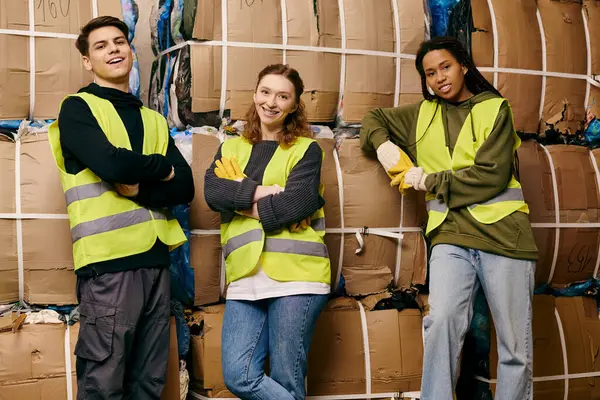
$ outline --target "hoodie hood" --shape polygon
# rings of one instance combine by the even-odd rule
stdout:
[[[460,103],[451,103],[443,100],[439,101],[441,106],[444,125],[446,144],[452,154],[459,134],[467,118],[475,105],[484,101],[494,98],[500,97],[492,92],[486,91],[473,96]],[[475,140],[475,135],[473,122],[471,118],[471,127],[470,131],[474,142]]]

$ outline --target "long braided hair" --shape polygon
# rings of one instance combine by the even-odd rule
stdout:
[[[436,38],[423,42],[418,50],[415,64],[421,78],[422,92],[425,99],[430,101],[437,99],[437,95],[429,93],[426,81],[426,76],[423,65],[423,60],[426,54],[435,50],[448,50],[458,62],[458,63],[467,68],[468,71],[465,76],[465,82],[467,88],[474,96],[485,91],[489,91],[501,97],[503,97],[498,90],[484,78],[475,65],[471,56],[459,40],[452,37],[436,37]]]

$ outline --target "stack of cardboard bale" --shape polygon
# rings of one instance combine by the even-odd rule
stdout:
[[[226,10],[222,10],[220,0],[198,1],[184,1],[184,7],[178,7],[176,2],[165,2],[160,11],[155,52],[163,55],[154,64],[150,92],[150,104],[168,116],[171,124],[182,128],[212,121],[205,113],[226,113],[234,119],[243,118],[251,101],[257,75],[267,64],[288,63],[298,69],[305,83],[304,99],[311,122],[331,122],[337,118],[347,122],[360,122],[365,112],[374,107],[409,103],[420,99],[420,86],[413,60],[418,46],[425,34],[423,0],[379,0],[375,1],[345,0],[341,2],[322,0],[300,0],[226,1]],[[159,29],[169,21],[184,21],[180,24],[169,24],[169,29]],[[168,46],[176,43],[178,49],[171,51]]]
[[[419,81],[410,62],[401,55],[393,87],[386,54],[340,54],[327,49],[335,46],[389,52],[391,42],[401,43],[400,53],[414,52],[421,37],[420,4],[384,0],[374,5],[359,1],[343,0],[343,13],[331,2],[315,1],[315,7],[273,0],[250,5],[228,2],[225,30],[220,7],[202,8],[203,2],[192,12],[183,11],[184,21],[193,21],[183,39],[205,39],[206,43],[187,43],[178,52],[166,52],[158,61],[154,84],[166,95],[156,95],[158,108],[183,125],[214,110],[233,119],[242,118],[250,103],[256,75],[265,64],[284,61],[299,69],[309,88],[304,98],[312,122],[358,122],[369,108],[403,104],[420,98]],[[598,112],[599,85],[595,80],[600,46],[596,32],[600,14],[600,1],[572,1],[472,0],[474,25],[473,55],[489,80],[510,100],[518,133],[544,136],[553,132],[573,135],[581,128],[586,106]],[[327,139],[318,139],[325,153],[322,175],[326,187],[327,243],[332,261],[332,289],[337,292],[342,284],[348,295],[366,295],[383,291],[391,282],[399,288],[422,282],[426,272],[420,235],[409,231],[424,223],[423,201],[412,192],[403,197],[387,185],[388,179],[375,160],[364,155],[356,140],[338,138],[337,143]],[[570,284],[598,277],[600,234],[598,155],[580,146],[543,146],[531,140],[519,149],[520,175],[541,257],[536,271],[536,287],[558,293]],[[368,323],[382,312],[365,312],[369,335],[369,350],[351,340],[362,336],[358,301],[343,297],[332,301],[320,320],[315,336],[308,380],[309,394],[317,395],[409,390],[417,382],[419,355],[390,348],[376,349],[377,326]],[[597,397],[596,343],[600,337],[595,321],[599,313],[590,299],[536,296],[534,307],[534,375],[543,379],[535,385],[536,398]],[[194,139],[193,169],[198,191],[191,211],[192,239],[192,263],[196,271],[196,305],[221,301],[225,288],[218,232],[219,219],[203,201],[203,176],[220,142],[216,137],[197,135]],[[220,335],[223,305],[206,307],[198,317],[204,321],[204,336],[193,337],[193,388],[215,398],[227,396],[220,371]],[[366,245],[357,255],[356,240],[349,230],[363,227],[376,228],[408,227],[400,246],[396,240],[374,235],[362,235]],[[385,359],[402,362],[406,368],[393,374],[401,380],[384,388],[376,383],[395,381],[377,374],[394,369],[374,364],[373,356],[385,353]],[[371,362],[370,382],[367,386],[365,371],[353,369],[369,354]],[[286,45],[323,46],[322,53]],[[271,17],[273,24],[257,23],[258,12]],[[399,341],[410,340],[414,350],[419,335],[406,334]],[[409,330],[408,314],[393,312]],[[492,351],[492,379],[497,357]],[[399,15],[400,36],[394,18]],[[340,88],[328,84],[340,80]],[[351,363],[349,353],[358,358]]]
[[[91,82],[91,75],[83,69],[80,56],[74,44],[80,28],[95,15],[112,15],[132,22],[132,1],[108,0],[62,1],[0,0],[0,127],[0,313],[9,310],[0,320],[0,399],[64,400],[76,397],[74,348],[79,328],[78,323],[69,327],[61,321],[29,323],[17,317],[20,313],[11,313],[10,309],[29,310],[28,305],[42,310],[47,306],[66,306],[58,309],[66,311],[76,303],[71,241],[63,192],[47,138],[47,121],[32,123],[25,120],[47,120],[56,118],[61,100],[68,94]]]

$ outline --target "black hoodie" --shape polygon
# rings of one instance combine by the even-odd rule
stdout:
[[[132,94],[92,83],[78,91],[89,93],[111,102],[123,122],[129,136],[132,150],[114,147],[108,140],[86,102],[78,97],[71,97],[65,100],[61,108],[58,120],[60,139],[67,174],[76,174],[87,168],[108,183],[139,184],[139,194],[133,200],[145,207],[168,207],[191,202],[194,195],[194,186],[191,169],[175,145],[173,139],[169,138],[168,148],[165,157],[159,154],[143,155],[142,150],[144,136],[141,112],[142,102]],[[84,276],[142,268],[165,267],[170,264],[168,247],[158,240],[148,252],[135,255],[88,265],[76,271],[77,275]],[[172,166],[175,171],[175,177],[168,182],[162,182],[170,173]]]

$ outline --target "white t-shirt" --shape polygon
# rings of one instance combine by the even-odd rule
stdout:
[[[325,295],[330,293],[330,285],[322,282],[304,282],[300,281],[284,282],[273,280],[263,271],[262,267],[259,263],[252,274],[248,276],[231,283],[228,288],[226,298],[228,300],[244,300],[253,301],[270,298],[306,294],[316,294]]]

